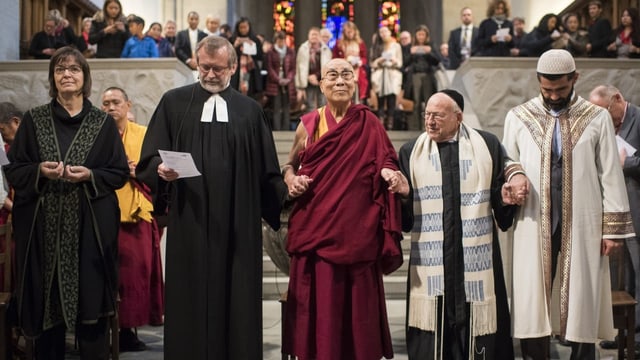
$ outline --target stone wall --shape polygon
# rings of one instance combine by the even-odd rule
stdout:
[[[506,114],[511,108],[518,105],[539,94],[539,88],[535,70],[537,62],[536,58],[472,58],[457,70],[452,82],[451,87],[461,92],[465,97],[465,117],[467,112],[467,106],[470,106],[469,112],[475,114],[481,127],[492,132],[501,138],[503,125]],[[576,59],[576,65],[579,77],[576,83],[576,90],[577,94],[587,99],[591,90],[599,84],[610,84],[619,88],[625,99],[635,104],[640,104],[640,94],[637,90],[640,79],[640,61],[636,60],[602,59]]]
[[[147,124],[163,93],[170,89],[188,84],[194,81],[193,73],[185,66],[176,59],[129,59],[125,61],[118,59],[89,59],[92,78],[92,89],[90,99],[94,105],[99,106],[102,92],[110,86],[117,86],[123,88],[128,94],[133,105],[132,111],[138,123]],[[48,94],[49,87],[48,80],[48,60],[25,60],[13,62],[0,62],[0,101],[11,101],[23,111],[51,100]]]

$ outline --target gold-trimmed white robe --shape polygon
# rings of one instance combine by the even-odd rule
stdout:
[[[601,255],[601,239],[622,239],[634,236],[622,170],[619,160],[612,121],[608,112],[576,96],[567,110],[560,115],[562,137],[563,183],[562,227],[563,243],[558,261],[554,286],[551,292],[551,209],[550,204],[551,150],[555,119],[543,105],[542,98],[538,97],[512,109],[506,116],[503,143],[510,157],[522,164],[531,184],[530,195],[516,216],[513,232],[513,269],[511,291],[512,334],[514,338],[534,338],[555,334],[564,335],[568,341],[594,343],[600,338],[611,339],[615,336],[613,327],[608,257]]]

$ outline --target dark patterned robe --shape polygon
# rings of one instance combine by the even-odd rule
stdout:
[[[409,359],[440,359],[434,356],[436,352],[444,359],[495,359],[506,360],[515,358],[510,333],[510,318],[500,249],[497,230],[494,225],[492,247],[493,259],[493,272],[497,311],[497,333],[475,337],[475,357],[469,357],[470,307],[466,301],[464,281],[464,263],[462,221],[460,212],[461,206],[459,155],[458,142],[437,143],[442,167],[443,224],[444,236],[443,260],[445,283],[445,294],[438,299],[438,328],[438,334],[407,326],[407,344]],[[491,200],[494,218],[499,228],[504,231],[512,224],[514,214],[516,210],[516,206],[503,206],[501,202],[501,186],[505,182],[503,170],[506,159],[505,154],[497,138],[492,134],[478,130],[485,141],[492,159]],[[411,192],[409,196],[410,201],[403,202],[402,211],[403,230],[410,231],[414,228],[413,209],[413,188],[411,184],[410,157],[417,140],[412,140],[402,146],[399,152],[400,168],[409,181]]]
[[[72,330],[77,322],[94,323],[99,318],[113,313],[117,278],[117,237],[119,226],[119,211],[115,191],[125,183],[129,172],[125,153],[113,119],[85,99],[81,113],[72,117],[55,100],[49,104],[37,107],[26,113],[8,155],[11,164],[4,166],[7,179],[15,191],[13,220],[16,243],[18,312],[20,325],[28,336],[36,336],[45,330],[61,324]],[[92,171],[90,181],[75,183],[47,179],[39,173],[42,161],[63,161],[65,165],[83,165]]]

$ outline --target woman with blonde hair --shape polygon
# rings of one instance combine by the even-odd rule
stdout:
[[[367,52],[366,45],[360,36],[360,33],[355,23],[348,21],[344,23],[341,36],[333,49],[333,58],[344,58],[353,66],[357,84],[355,96],[356,103],[363,103],[368,96],[368,89],[369,83],[366,70],[367,62]]]

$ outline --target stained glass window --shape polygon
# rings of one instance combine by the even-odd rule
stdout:
[[[274,0],[274,7],[273,15],[274,21],[274,31],[284,31],[286,35],[286,45],[293,48],[295,43],[294,31],[295,7],[295,0]]]
[[[385,1],[379,0],[379,20],[378,27],[384,27],[382,26],[388,27],[391,31],[393,37],[397,36],[400,30],[400,6],[399,1]]]
[[[333,36],[329,44],[330,49],[334,47],[337,39],[341,36],[343,22],[354,20],[354,0],[322,0],[322,26],[330,30]]]

